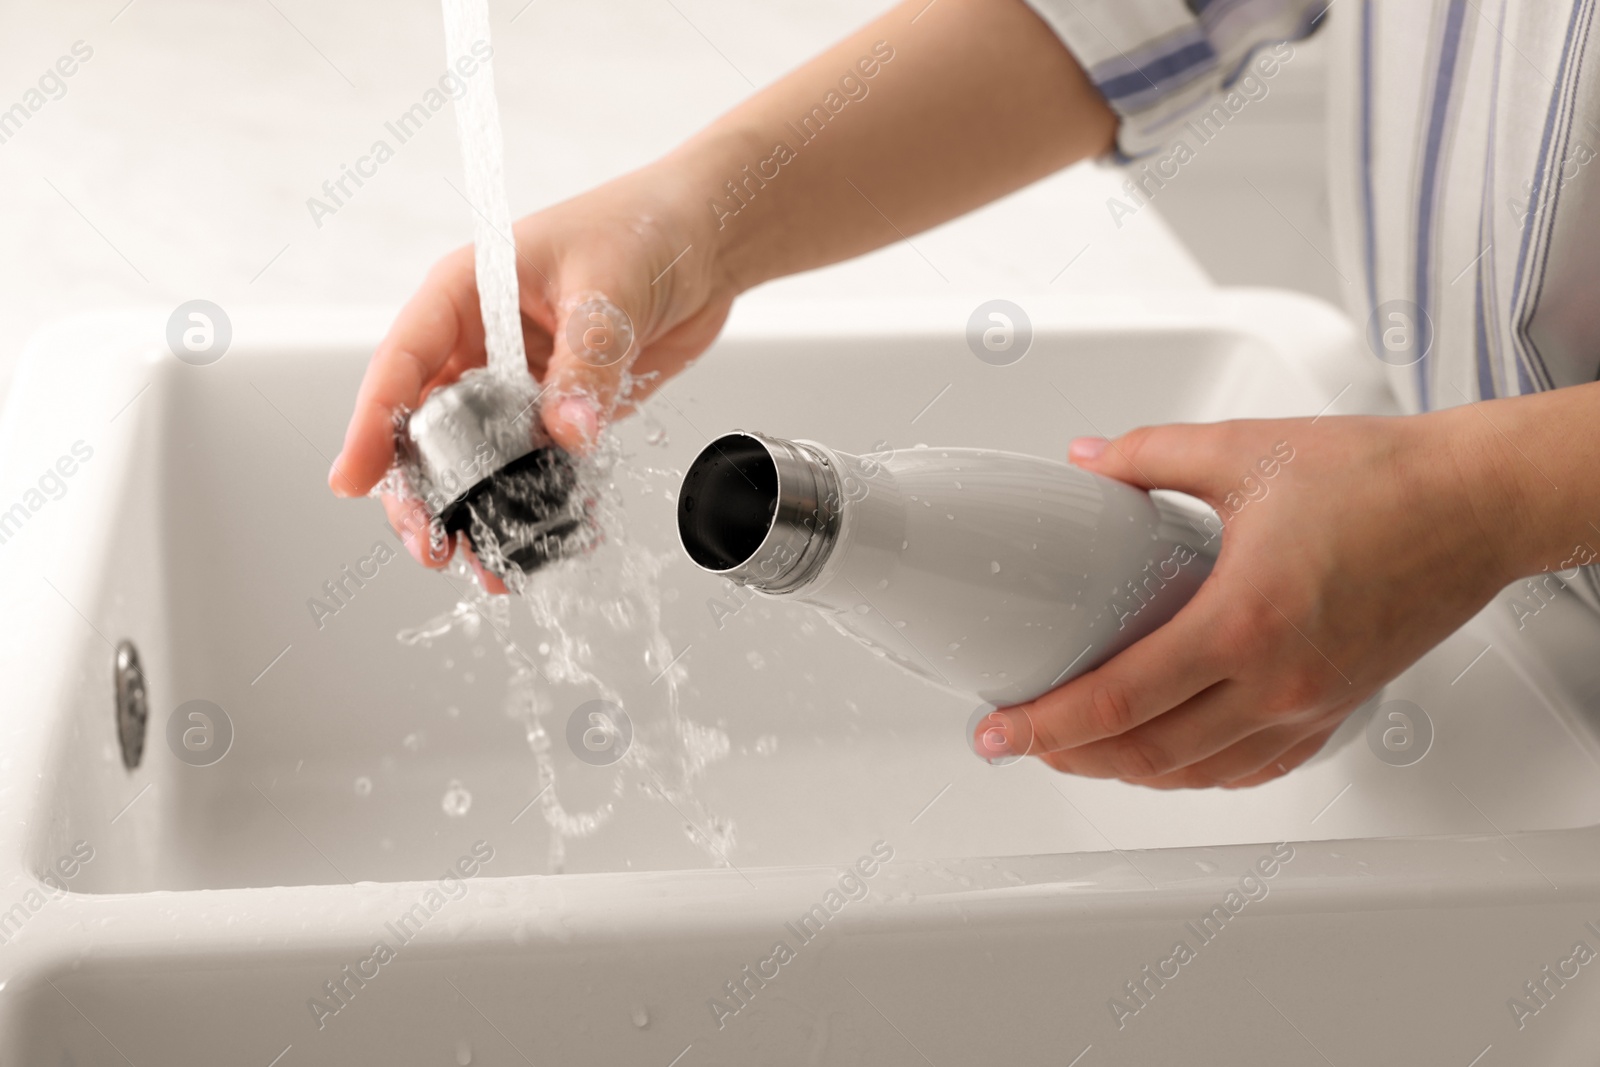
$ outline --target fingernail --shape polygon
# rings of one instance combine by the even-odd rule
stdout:
[[[353,495],[349,487],[349,481],[339,469],[339,460],[336,458],[331,465],[328,474],[328,484],[334,495],[347,498]]]
[[[598,409],[591,398],[584,396],[574,396],[563,400],[557,411],[558,417],[576,430],[585,443],[593,442],[598,435]]]
[[[1072,440],[1069,447],[1069,458],[1074,461],[1090,462],[1099,458],[1104,452],[1109,442],[1104,437],[1079,437]]]
[[[427,526],[425,537],[426,551],[430,558],[441,564],[448,562],[453,555],[456,547],[455,538],[439,527],[438,520],[430,520]]]
[[[978,734],[977,741],[980,752],[986,759],[993,760],[1013,753],[1004,718],[997,716],[993,716],[985,720]]]

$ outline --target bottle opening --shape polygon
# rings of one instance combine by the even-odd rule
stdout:
[[[761,547],[773,525],[779,498],[778,468],[767,448],[753,436],[734,432],[713,440],[696,458],[685,475],[678,502],[678,522],[681,541],[692,560],[706,570],[727,571],[748,562]]]

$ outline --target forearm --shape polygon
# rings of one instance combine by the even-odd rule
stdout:
[[[1523,396],[1473,403],[1428,417],[1447,420],[1452,428],[1440,445],[1450,450],[1459,478],[1459,491],[1471,495],[1474,516],[1504,562],[1507,580],[1600,561],[1600,382]]]
[[[849,258],[925,230],[1113,145],[1117,119],[1049,28],[1017,0],[910,0],[741,104],[652,168],[675,188],[682,210],[700,213],[723,275],[737,292],[772,278]]]

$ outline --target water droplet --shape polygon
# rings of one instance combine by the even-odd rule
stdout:
[[[776,735],[768,734],[758,738],[753,747],[757,755],[768,756],[775,754],[779,743]]]
[[[946,513],[947,520],[954,520],[955,518],[954,513]]]
[[[547,655],[551,652],[551,647],[548,642],[540,642],[537,647],[538,652],[542,655]]]
[[[455,1056],[458,1067],[470,1067],[473,1057],[471,1045],[467,1038],[459,1039],[456,1045]]]
[[[958,480],[954,482],[954,487],[957,491],[961,491],[963,488],[962,483]]]
[[[423,743],[423,740],[420,734],[414,732],[406,735],[402,741],[403,746],[408,750],[414,753],[420,751]]]
[[[866,615],[871,611],[869,604],[864,603],[855,606],[854,611],[858,614]]]
[[[373,784],[370,778],[366,776],[360,776],[355,779],[354,784],[354,788],[356,795],[364,797],[370,795],[373,789]]]
[[[632,1023],[636,1028],[641,1029],[648,1027],[650,1019],[647,1009],[642,1005],[635,1005],[631,1012],[631,1019]]]
[[[455,718],[459,718],[461,713],[459,707],[452,705],[446,708],[446,717]]]
[[[761,670],[766,666],[766,662],[763,656],[757,651],[751,650],[746,655],[746,661],[752,670]]]
[[[909,546],[909,541],[904,539],[903,538],[902,545],[902,551],[906,550]]]
[[[896,620],[894,624],[897,628],[903,628],[908,625],[906,620]]]
[[[889,582],[887,578],[879,580],[876,587],[880,590],[887,589],[889,585]]]
[[[997,561],[991,561],[990,568],[992,574],[998,574],[1001,570],[1001,564]]]
[[[469,791],[457,780],[452,780],[449,784],[441,802],[443,811],[450,817],[459,818],[465,816],[470,809],[472,802],[472,797]]]

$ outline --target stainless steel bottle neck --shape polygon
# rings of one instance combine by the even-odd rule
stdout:
[[[827,453],[817,446],[739,430],[711,441],[686,471],[678,502],[679,536],[690,558],[703,569],[769,594],[782,594],[799,588],[816,574],[837,540],[840,522],[839,475]]]

